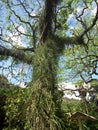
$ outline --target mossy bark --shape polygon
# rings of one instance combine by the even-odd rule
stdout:
[[[47,40],[45,43],[45,44],[39,46],[35,53],[35,56],[33,64],[33,80],[31,84],[30,93],[31,93],[28,108],[28,114],[27,116],[29,120],[28,121],[28,122],[30,126],[33,130],[58,130],[62,129],[63,124],[62,119],[60,119],[62,115],[61,113],[62,113],[61,107],[62,97],[63,93],[59,90],[58,91],[58,87],[56,84],[56,76],[58,57],[59,56],[58,51],[59,49],[55,41],[51,40]]]

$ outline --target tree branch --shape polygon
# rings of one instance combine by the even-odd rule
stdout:
[[[95,20],[93,20],[91,25],[85,30],[84,31],[81,35],[81,37],[82,39],[85,34],[86,34],[95,26],[98,19],[98,4],[95,0],[97,7],[96,15],[94,19]]]
[[[18,14],[16,14],[15,10],[12,9],[9,3],[9,0],[7,0],[7,4],[9,8],[13,13],[19,20],[20,22],[25,24],[29,25],[29,26],[32,30],[32,26],[30,22],[28,21],[23,20]]]
[[[21,0],[19,0],[20,3],[23,8],[28,15],[29,17],[39,19],[39,16],[36,15],[32,16],[30,12],[26,9],[26,7]]]
[[[15,58],[26,63],[31,64],[32,60],[33,60],[33,56],[31,54],[31,56],[24,52],[25,51],[27,50],[23,49],[20,50],[18,49],[19,50],[14,49],[10,49],[4,48],[1,46],[0,47],[0,55],[6,56],[10,56]]]

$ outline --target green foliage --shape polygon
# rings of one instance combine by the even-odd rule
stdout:
[[[2,75],[0,75],[0,100],[1,98],[0,103],[0,129],[9,130],[15,130],[13,129],[18,130],[25,130],[26,117],[26,106],[27,108],[26,103],[27,91],[26,89],[22,89],[17,86],[15,86],[9,83],[7,79],[7,78]]]
[[[0,113],[1,112],[0,116],[1,115],[2,115],[1,118],[2,124],[3,124],[2,128],[5,130],[13,130],[11,129],[15,130],[13,129],[18,130],[27,130],[25,129],[26,119],[26,98],[25,100],[26,95],[25,90],[23,90],[19,88],[15,87],[17,88],[12,88],[5,90],[3,88],[2,92],[0,89],[1,96],[0,97],[2,97],[2,101],[0,101],[0,105],[3,107],[0,107],[1,109]]]
[[[81,87],[83,83],[83,82],[84,81],[80,80],[75,83],[76,87],[78,86]]]
[[[9,58],[6,56],[0,56],[0,60],[7,60]]]
[[[3,2],[7,2],[7,0],[0,0]]]
[[[78,129],[78,124],[77,120],[73,119],[74,120],[70,120],[71,113],[72,115],[73,113],[78,111],[86,113],[85,112],[85,107],[84,103],[81,102],[81,100],[69,99],[63,99],[63,101],[62,106],[65,111],[66,115],[67,113],[66,119],[68,119],[69,127],[69,129],[74,130]],[[94,116],[97,120],[97,121],[90,121],[88,120],[84,122],[83,127],[87,128],[85,129],[93,130],[91,129],[97,130],[98,128],[98,124],[97,124],[98,120],[98,117],[96,109],[95,103],[89,103],[88,105],[87,103],[88,113],[89,115]]]
[[[7,97],[5,109],[6,113],[6,115],[7,129],[11,130],[9,129],[15,129],[19,130],[24,129],[24,128],[26,121],[26,113],[25,115],[26,111],[26,102],[25,104],[26,100],[25,98],[26,94],[25,96],[24,93],[25,95],[24,90],[21,90],[17,89],[13,91],[10,96]]]
[[[5,89],[1,89],[0,92],[0,96],[2,100],[0,101],[0,105],[1,125],[4,129],[5,130],[26,130],[34,128],[35,129],[39,129],[39,127],[44,129],[45,127],[45,130],[52,130],[56,128],[56,129],[61,130],[74,130],[78,129],[77,122],[78,121],[71,121],[69,118],[71,113],[78,111],[84,111],[85,107],[79,100],[66,100],[64,99],[62,104],[62,93],[55,88],[55,91],[54,91],[57,97],[54,102],[51,92],[51,90],[49,85],[49,81],[45,80],[48,78],[43,79],[42,77],[43,81],[39,78],[41,80],[36,79],[36,82],[31,82],[30,86],[32,87],[28,89],[15,88]],[[89,114],[98,118],[95,112],[95,108],[94,104],[90,103],[88,107],[89,111]],[[93,128],[96,130],[98,127],[96,122],[92,124],[93,123],[86,122],[86,126],[91,129]],[[5,77],[2,81],[6,80],[7,81]],[[60,112],[61,107],[62,107],[63,111],[61,110]],[[59,106],[58,105],[63,105],[60,107],[61,106]],[[33,112],[32,113],[32,114],[29,113]],[[57,106],[54,105],[56,105],[57,103]],[[27,113],[28,110],[28,115]],[[41,90],[40,88],[41,86]],[[30,119],[30,123],[29,121]],[[39,125],[40,123],[40,127]]]
[[[62,108],[63,106],[63,109],[67,112],[65,113],[70,113],[71,114],[77,111],[82,111],[81,105],[81,101],[80,100],[70,99],[63,99]]]
[[[94,80],[90,82],[91,86],[95,88],[96,90],[98,86],[98,80]]]

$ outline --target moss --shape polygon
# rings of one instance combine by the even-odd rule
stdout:
[[[98,80],[96,79],[97,80],[92,80],[90,83],[92,87],[97,88],[98,86]]]
[[[62,111],[61,109],[62,95],[61,91],[58,90],[58,86],[56,84],[56,78],[57,70],[58,58],[60,54],[58,53],[58,49],[60,49],[54,40],[48,39],[42,46],[41,43],[37,49],[36,48],[33,64],[33,76],[32,78],[33,80],[30,85],[30,94],[28,107],[27,118],[29,119],[28,124],[31,129],[36,130],[42,129],[43,130],[56,130],[54,129],[61,130],[64,125],[62,119]],[[32,112],[32,116],[31,114]]]

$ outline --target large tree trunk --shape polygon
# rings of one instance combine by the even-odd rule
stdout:
[[[55,41],[51,39],[47,39],[49,40],[46,40],[45,44],[38,46],[40,47],[36,50],[35,55],[33,66],[33,82],[31,83],[31,87],[30,91],[31,91],[30,103],[28,107],[28,114],[29,124],[32,129],[33,130],[60,130],[62,127],[63,126],[62,117],[61,103],[63,94],[62,92],[58,90],[58,87],[56,83],[56,75],[58,56],[58,49],[57,45]]]

